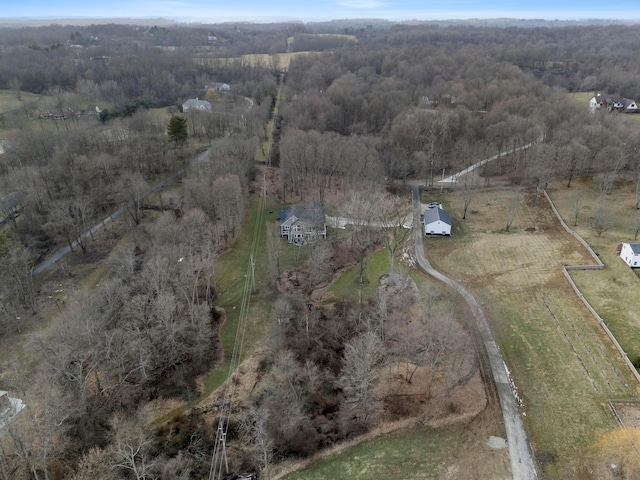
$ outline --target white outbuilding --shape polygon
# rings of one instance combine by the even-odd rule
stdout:
[[[446,211],[438,204],[434,204],[424,212],[423,220],[424,222],[424,231],[425,235],[451,235],[452,222],[450,214]]]
[[[620,253],[620,257],[632,268],[640,268],[640,243],[623,243]]]

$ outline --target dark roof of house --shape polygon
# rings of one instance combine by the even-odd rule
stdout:
[[[640,254],[640,243],[629,243],[629,245],[631,248],[634,254]]]
[[[428,208],[424,213],[424,221],[425,225],[435,222],[439,220],[451,226],[452,224],[450,214],[446,211],[440,208]]]
[[[623,99],[620,95],[614,94],[606,94],[598,93],[596,96],[596,101],[599,103],[623,103]]]
[[[303,205],[295,205],[287,209],[281,209],[280,214],[281,222],[285,222],[289,218],[294,215],[301,221],[305,223],[314,224],[325,223],[326,214],[323,207],[319,204],[315,202],[310,202],[309,204]]]

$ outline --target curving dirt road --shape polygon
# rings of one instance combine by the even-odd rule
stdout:
[[[482,160],[459,172],[436,182],[442,184],[455,184],[459,177],[463,176],[479,168],[492,161],[507,155],[510,155],[519,151],[530,148],[544,139],[542,134],[538,139],[525,145],[502,152]]]
[[[415,251],[418,264],[426,273],[456,290],[467,302],[473,314],[476,329],[484,347],[487,356],[503,415],[513,475],[514,480],[537,480],[537,474],[530,445],[511,385],[505,362],[492,333],[485,315],[479,303],[465,287],[434,269],[424,255],[423,236],[420,219],[420,198],[419,187],[413,186],[412,193],[414,224],[414,234]]]

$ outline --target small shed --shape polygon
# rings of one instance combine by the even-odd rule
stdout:
[[[620,253],[620,257],[632,268],[640,268],[640,243],[623,243]]]
[[[435,206],[427,209],[424,213],[423,218],[425,235],[451,235],[451,231],[452,223],[450,214],[439,206]]]

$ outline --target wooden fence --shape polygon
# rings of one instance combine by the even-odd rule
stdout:
[[[591,313],[605,332],[619,352],[625,362],[638,382],[640,383],[640,375],[635,367],[629,359],[627,354],[623,349],[600,315],[596,312],[581,292],[571,277],[568,271],[575,270],[600,270],[606,268],[598,256],[581,236],[567,226],[546,191],[544,191],[544,195],[551,207],[554,213],[565,230],[580,242],[588,251],[596,262],[596,265],[573,265],[562,266],[563,273],[572,287],[578,297]]]

